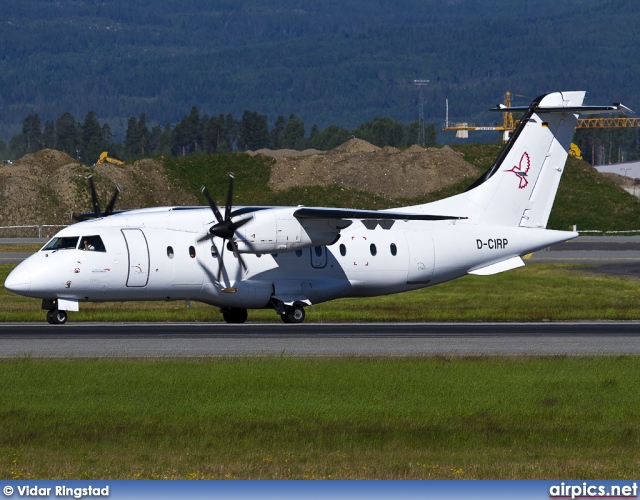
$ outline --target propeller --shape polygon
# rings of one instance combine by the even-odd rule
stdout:
[[[120,187],[116,185],[116,188],[104,212],[101,211],[97,194],[92,178],[92,174],[88,176],[91,193],[93,212],[76,215],[77,214],[72,214],[73,219],[79,222],[94,218],[106,217],[112,215],[116,200],[120,192]]]
[[[223,218],[218,207],[209,194],[204,185],[201,190],[209,205],[215,217],[217,223],[210,227],[209,233],[198,239],[199,243],[210,239],[219,257],[220,264],[218,270],[217,280],[219,283],[223,265],[223,256],[225,247],[229,247],[233,250],[244,270],[247,271],[247,266],[242,258],[235,240],[234,239],[237,230],[251,220],[251,218],[247,218],[236,221],[232,221],[232,210],[233,188],[234,175],[230,172],[229,177],[229,183],[225,207],[225,214]],[[213,240],[216,237],[227,240],[227,244],[222,246],[222,252],[219,253]]]

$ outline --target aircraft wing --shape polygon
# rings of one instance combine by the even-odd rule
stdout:
[[[415,220],[432,221],[455,220],[467,219],[467,217],[440,215],[434,215],[414,213],[409,213],[386,211],[358,210],[354,209],[328,208],[317,208],[303,207],[295,211],[293,215],[298,219],[332,220],[351,219],[395,220]]]

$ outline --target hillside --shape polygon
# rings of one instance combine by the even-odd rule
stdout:
[[[418,119],[418,94],[413,79],[430,79],[425,91],[425,116],[428,123],[442,123],[446,97],[450,102],[450,120],[490,124],[497,118],[485,111],[500,100],[506,90],[527,96],[520,104],[551,90],[588,90],[591,104],[619,100],[637,110],[640,92],[635,80],[640,52],[635,36],[640,15],[636,0],[495,1],[455,0],[403,0],[392,2],[365,2],[361,0],[313,2],[240,0],[233,2],[204,2],[200,0],[172,0],[161,2],[42,0],[3,0],[0,33],[0,101],[3,110],[0,137],[8,142],[28,113],[38,113],[43,121],[55,119],[67,110],[80,120],[92,109],[121,139],[129,117],[144,113],[153,124],[175,123],[194,105],[209,115],[233,113],[237,118],[246,109],[269,115],[270,120],[293,113],[305,121],[308,130],[314,122],[321,128],[334,124],[350,129],[379,115],[407,122]]]
[[[293,205],[297,204],[378,209],[437,199],[462,191],[485,169],[491,165],[501,146],[496,144],[460,146],[455,148],[427,149],[413,147],[401,152],[390,148],[381,149],[363,141],[353,139],[334,150],[301,155],[263,151],[253,156],[242,153],[226,155],[207,155],[172,158],[143,159],[123,166],[105,165],[85,167],[64,153],[48,149],[26,156],[11,165],[0,164],[0,226],[58,224],[70,224],[70,214],[91,211],[90,194],[86,177],[92,173],[103,209],[117,184],[121,189],[117,209],[175,205],[205,205],[199,190],[203,183],[220,203],[225,198],[229,171],[236,173],[234,204]],[[640,228],[640,202],[585,162],[569,158],[549,224],[550,228],[565,229],[574,224],[583,229],[623,230]]]
[[[37,153],[25,156],[11,165],[1,164],[0,169],[0,226],[43,224],[70,224],[71,212],[80,213],[91,211],[92,207],[87,176],[92,174],[101,203],[101,208],[105,208],[116,186],[120,185],[121,191],[116,208],[122,209],[156,205],[193,204],[197,202],[196,197],[187,193],[183,189],[168,181],[164,167],[159,160],[144,159],[123,167],[105,164],[89,168],[75,161],[65,153],[53,150],[43,150]]]

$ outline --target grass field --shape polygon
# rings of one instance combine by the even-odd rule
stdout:
[[[619,479],[639,476],[640,414],[640,361],[637,357],[553,358],[528,359],[469,357],[310,359],[274,357],[180,361],[155,360],[40,361],[22,358],[0,362],[0,474],[3,479],[65,478],[84,479],[110,478],[295,479],[314,478],[421,479],[436,478]]]
[[[434,287],[413,292],[374,298],[342,299],[308,307],[306,322],[348,321],[524,321],[605,320],[640,320],[640,282],[636,279],[589,273],[588,267],[560,264],[530,264],[522,268],[492,276],[469,276]],[[70,313],[69,321],[223,321],[217,308],[193,302],[190,308],[183,302],[127,302],[129,303],[81,304],[79,313]],[[0,321],[44,321],[44,312],[40,308],[40,301],[15,295],[2,288],[0,292]],[[249,321],[281,321],[273,310],[250,310]],[[0,264],[0,279],[2,283],[13,266]]]
[[[24,358],[0,358],[0,478],[7,479],[258,479],[620,479],[637,477],[640,471],[637,449],[640,443],[640,357],[520,357],[310,358],[281,356],[257,358],[51,360]],[[638,280],[593,274],[586,268],[564,265],[535,264],[490,277],[470,276],[429,289],[381,298],[340,300],[308,308],[307,321],[521,321],[609,319],[639,320]],[[69,320],[222,321],[215,308],[198,304],[144,302],[119,304],[85,304]],[[0,321],[45,321],[39,302],[0,290]],[[250,311],[250,321],[280,321],[272,311]],[[3,265],[0,269],[1,281],[14,266]]]

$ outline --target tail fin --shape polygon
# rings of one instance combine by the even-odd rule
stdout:
[[[620,105],[597,107],[581,106],[586,92],[556,92],[539,97],[527,108],[498,108],[497,111],[523,111],[524,115],[516,129],[491,168],[471,185],[467,191],[455,196],[419,207],[433,214],[441,212],[469,217],[470,222],[481,224],[545,228],[547,223],[567,157],[579,113],[598,113],[629,110]]]

